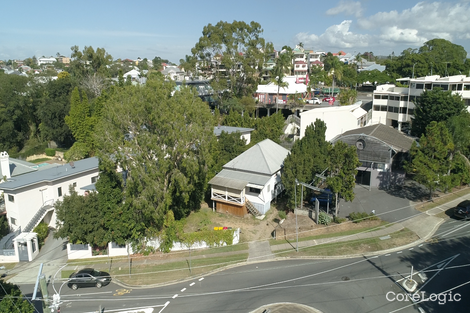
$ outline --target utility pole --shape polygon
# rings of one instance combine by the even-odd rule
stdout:
[[[42,297],[42,302],[43,312],[46,313],[51,313],[51,311],[49,305],[48,293],[46,281],[45,276],[46,275],[42,274],[39,279],[39,284],[41,289]]]

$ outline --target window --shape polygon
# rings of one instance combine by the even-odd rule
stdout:
[[[34,253],[37,249],[35,240],[31,240],[32,252]]]
[[[98,178],[98,176],[93,177],[91,179],[91,183],[96,183]]]
[[[380,109],[380,111],[385,111],[386,113],[387,109],[387,106],[386,105],[382,105]]]
[[[431,83],[427,83],[426,85],[425,83],[425,89],[427,90],[431,90],[432,88],[432,84]]]
[[[374,95],[374,99],[381,99],[381,95],[376,95],[378,94]]]
[[[16,225],[14,226],[18,225],[16,223],[16,218],[11,217],[10,220],[11,225]]]
[[[249,190],[251,193],[260,194],[261,190],[257,188],[250,187]]]
[[[401,96],[400,100],[403,101],[408,101],[408,96]]]
[[[457,85],[455,84],[451,84],[450,87],[452,91],[456,91],[457,89]]]
[[[60,187],[58,187],[57,191],[58,189],[58,197],[61,197],[62,195],[62,188]]]
[[[14,202],[14,196],[12,195],[8,195],[8,199],[10,202]]]
[[[393,108],[395,107],[389,106],[388,108],[388,112],[392,112],[393,114]]]
[[[424,84],[416,84],[416,89],[424,89]]]
[[[374,111],[380,111],[380,106],[378,105],[374,105],[373,108]]]
[[[414,115],[414,109],[408,109],[408,114],[410,115]]]
[[[398,113],[399,112],[399,108],[397,107],[393,107],[393,111],[394,113]]]
[[[408,113],[407,112],[407,108],[405,107],[400,107],[400,109],[399,113],[404,114]]]
[[[383,99],[387,100],[388,99],[388,95],[383,95],[382,94],[381,99]]]
[[[464,89],[462,90],[466,91],[470,91],[470,84],[464,84]]]
[[[72,185],[74,189],[75,187],[76,189],[77,184],[75,181]]]

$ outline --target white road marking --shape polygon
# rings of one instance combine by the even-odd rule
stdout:
[[[414,249],[415,248],[411,248],[409,249],[410,251]]]
[[[401,254],[402,252],[403,251],[399,251],[398,253],[397,251],[397,254]]]
[[[183,288],[181,291],[182,292],[183,292],[187,289],[185,288]]]
[[[194,282],[189,285],[192,286],[196,284]]]
[[[176,294],[171,298],[174,299],[179,296],[178,295],[178,294]]]
[[[386,254],[385,256],[390,256],[390,254]]]
[[[200,278],[199,281],[205,280],[204,279],[204,278]]]
[[[424,245],[422,244],[421,244],[417,247],[422,247]]]
[[[444,237],[451,234],[452,233],[461,229],[470,225],[470,224],[465,224],[462,226],[458,227],[455,229],[449,232],[448,232],[441,236],[442,237]]]

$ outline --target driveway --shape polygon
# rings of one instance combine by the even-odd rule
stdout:
[[[420,187],[412,183],[408,182],[402,187],[398,187],[394,189],[384,190],[373,187],[369,189],[369,186],[357,185],[354,190],[355,198],[352,202],[345,202],[342,198],[339,205],[339,217],[346,217],[353,212],[363,212],[370,213],[374,211],[381,219],[390,222],[397,222],[421,213],[412,207],[412,202],[422,198],[425,193]]]

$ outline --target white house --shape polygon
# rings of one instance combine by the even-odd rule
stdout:
[[[379,85],[373,93],[373,101],[371,123],[374,124],[379,123],[397,128],[400,130],[405,126],[409,125],[414,115],[415,101],[425,90],[431,90],[435,88],[440,88],[444,91],[452,90],[452,93],[461,95],[470,113],[470,77],[463,75],[458,75],[447,77],[441,77],[437,74],[432,76],[428,76],[416,78],[409,78],[409,77],[397,79],[397,82],[402,83],[406,87],[397,87],[393,84]]]
[[[243,216],[250,212],[255,215],[264,214],[270,209],[271,201],[284,189],[281,182],[281,171],[284,160],[290,152],[283,147],[268,139],[266,139],[252,147],[223,166],[223,170],[217,174],[214,178],[209,181],[211,185],[211,199],[213,200],[216,211],[222,213],[228,213],[239,216]]]
[[[52,57],[42,57],[37,59],[37,61],[38,65],[47,64],[52,64],[56,62],[57,61],[56,58],[55,58],[51,56]]]
[[[6,182],[0,184],[0,190],[4,191],[6,213],[10,226],[13,231],[20,230],[23,232],[31,232],[42,220],[51,227],[55,227],[56,217],[53,204],[58,200],[62,200],[64,195],[68,194],[70,186],[76,190],[78,194],[84,195],[87,190],[92,189],[89,185],[94,184],[97,180],[99,171],[97,158],[86,159],[62,165],[56,165],[41,171],[36,171],[9,178]]]
[[[134,69],[132,70],[127,72],[123,74],[123,75],[124,80],[126,80],[129,75],[132,81],[137,80],[140,76],[140,72],[138,70]]]
[[[360,101],[352,105],[344,106],[337,106],[319,107],[300,113],[300,138],[304,138],[306,127],[314,123],[318,119],[324,121],[327,127],[325,135],[327,141],[329,141],[338,135],[350,130],[364,126],[367,122],[367,112],[361,108],[362,102]]]
[[[289,95],[300,94],[304,95],[307,91],[307,87],[305,83],[300,83],[296,76],[287,76],[283,78],[283,82],[287,82],[288,86],[279,88],[279,96],[278,103],[283,103],[287,101]],[[267,104],[276,103],[276,99],[278,92],[278,86],[273,83],[270,83],[266,85],[258,85],[256,92],[256,96],[259,102]]]
[[[245,139],[247,145],[250,143],[251,139],[251,132],[255,129],[249,128],[238,127],[228,126],[223,126],[219,125],[214,127],[214,134],[218,139],[222,132],[225,132],[229,134],[236,132],[240,133],[240,138]]]

